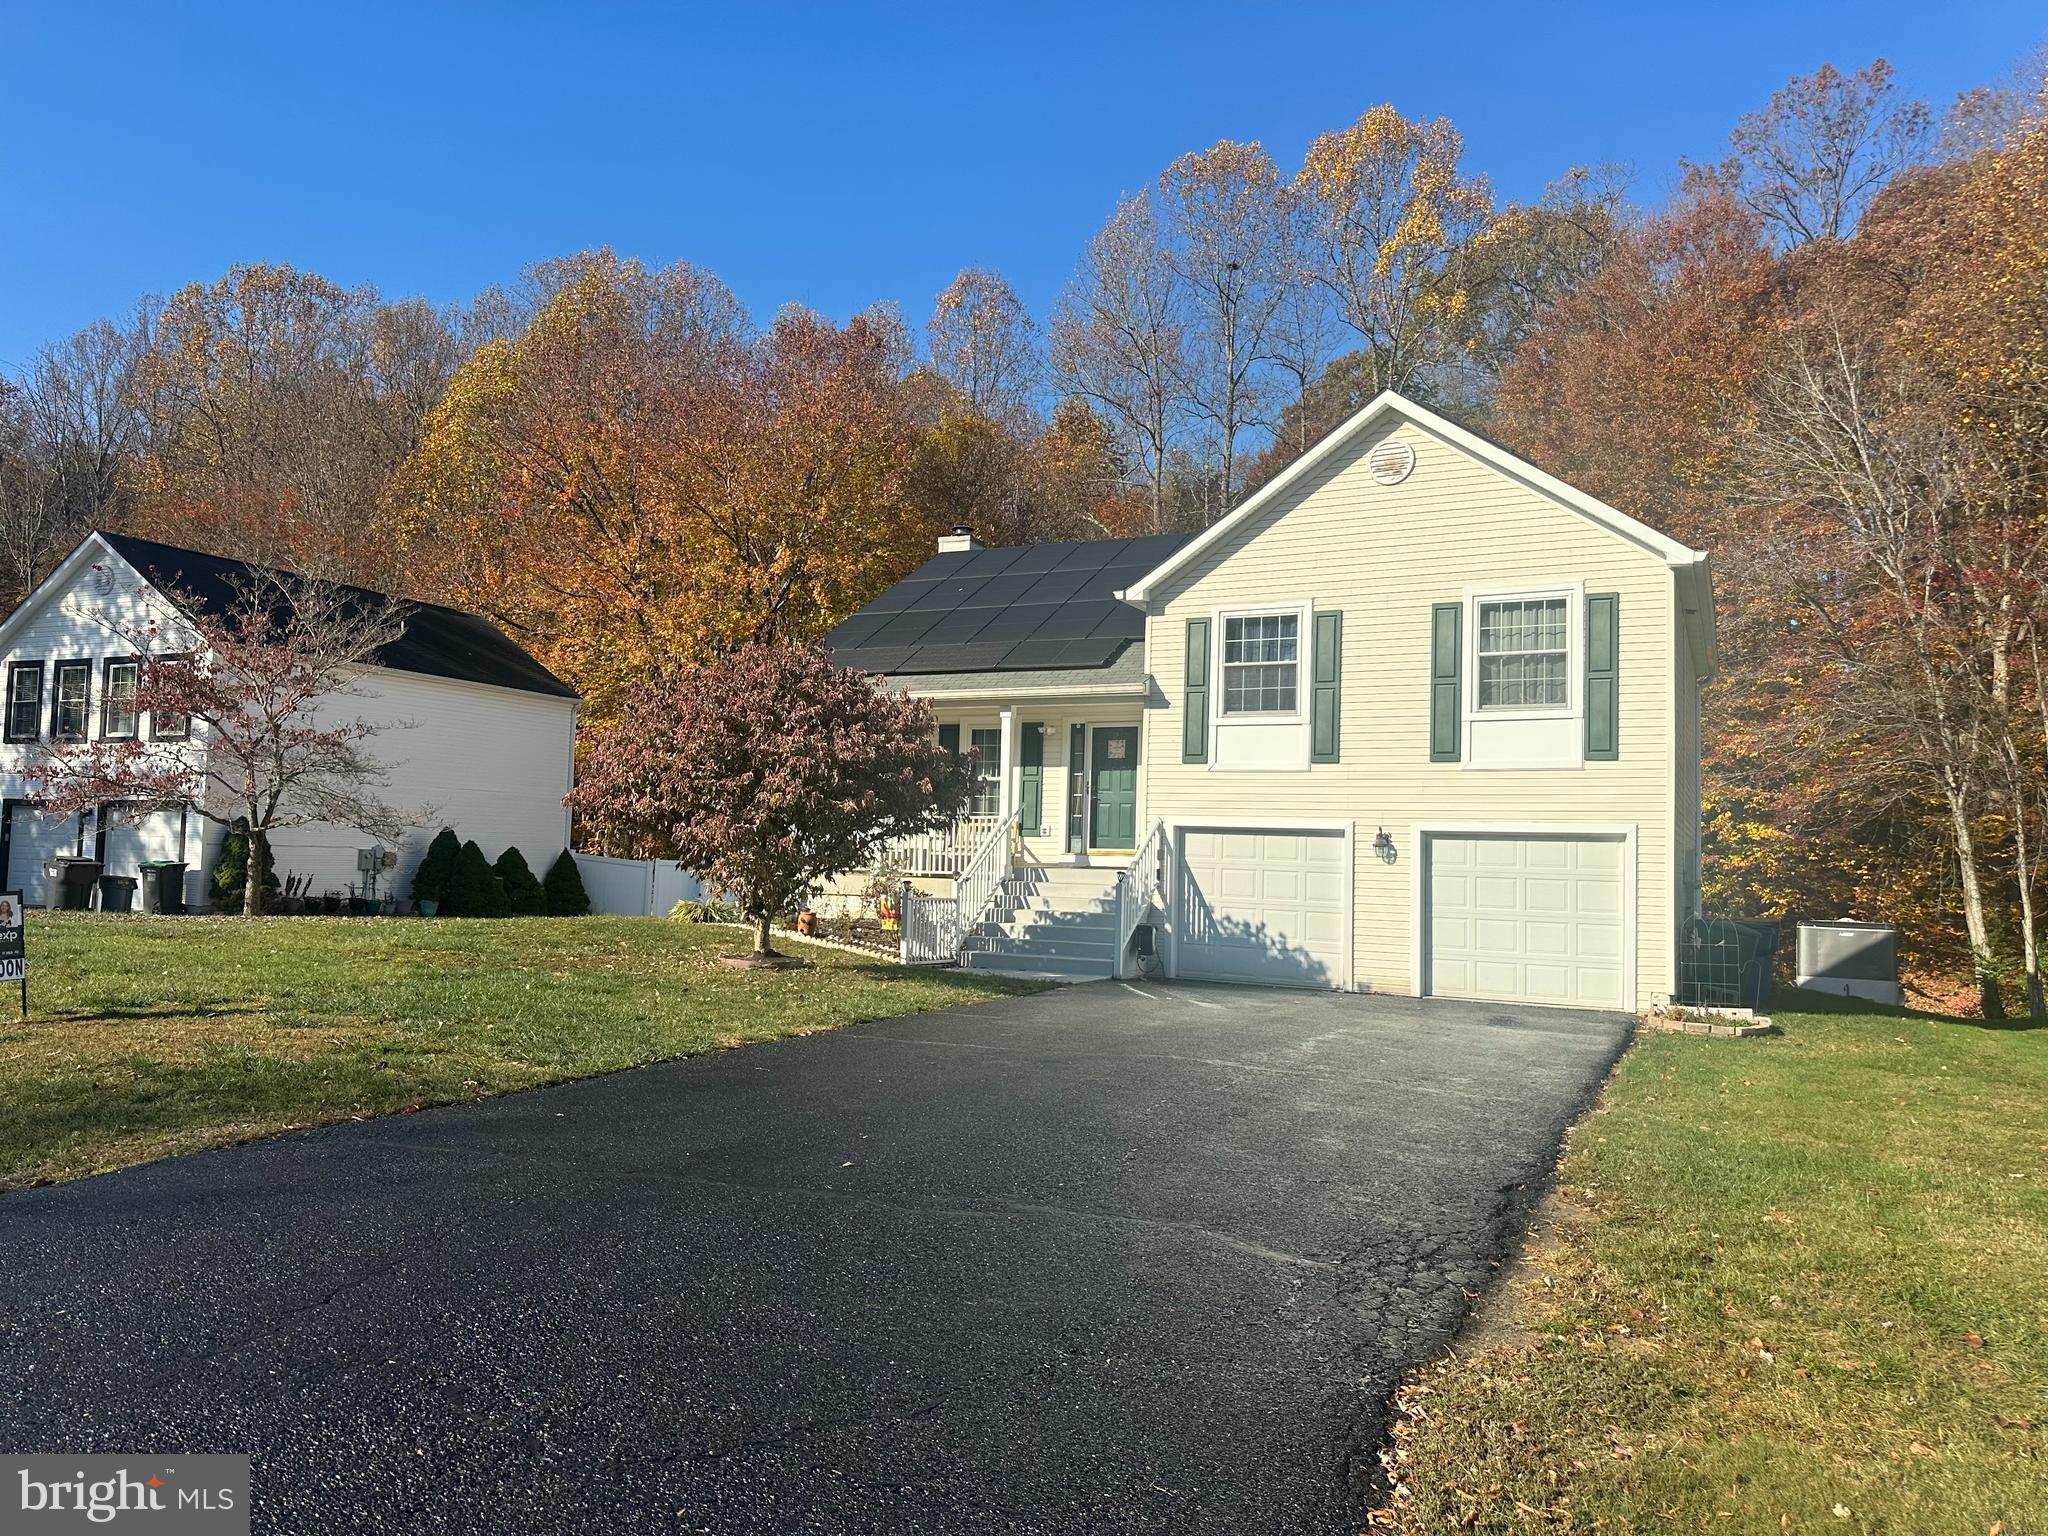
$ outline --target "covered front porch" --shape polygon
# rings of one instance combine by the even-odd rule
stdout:
[[[1142,691],[1120,698],[1055,698],[1014,701],[931,697],[941,743],[973,761],[976,791],[965,814],[949,826],[891,844],[885,858],[907,878],[958,878],[994,829],[1015,819],[1017,863],[1045,866],[1124,865],[1137,852],[1145,825],[1140,771]]]

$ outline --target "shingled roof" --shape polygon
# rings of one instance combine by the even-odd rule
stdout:
[[[894,675],[1102,668],[1145,633],[1143,611],[1113,597],[1174,553],[1192,535],[1170,534],[1128,539],[1032,544],[941,553],[837,626],[825,639],[832,659],[841,666]]]
[[[360,587],[343,586],[339,589],[367,604],[396,601],[404,621],[401,635],[375,653],[375,664],[394,670],[565,698],[580,696],[489,621],[464,611],[441,605],[398,599]],[[212,613],[232,611],[249,580],[273,573],[250,563],[122,534],[102,532],[97,536],[167,595],[182,594],[198,600]]]

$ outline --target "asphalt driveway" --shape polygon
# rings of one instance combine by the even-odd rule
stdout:
[[[1439,1350],[1518,1233],[1526,1202],[1625,1040],[1628,1021],[1609,1016],[1239,989],[1105,983],[783,1041],[497,1100],[211,1152],[0,1201],[0,1448],[253,1453],[258,1531],[313,1532],[1314,1532],[1358,1529],[1354,1483],[1371,1472],[1385,1398],[1406,1366]]]

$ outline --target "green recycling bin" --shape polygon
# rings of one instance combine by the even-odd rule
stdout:
[[[145,913],[163,915],[184,915],[184,881],[188,866],[183,861],[169,860],[145,861],[140,867],[142,909]]]

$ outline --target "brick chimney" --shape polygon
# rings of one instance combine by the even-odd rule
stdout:
[[[971,526],[962,524],[954,526],[949,534],[940,536],[937,541],[938,553],[962,553],[980,550],[985,547],[975,538]]]

